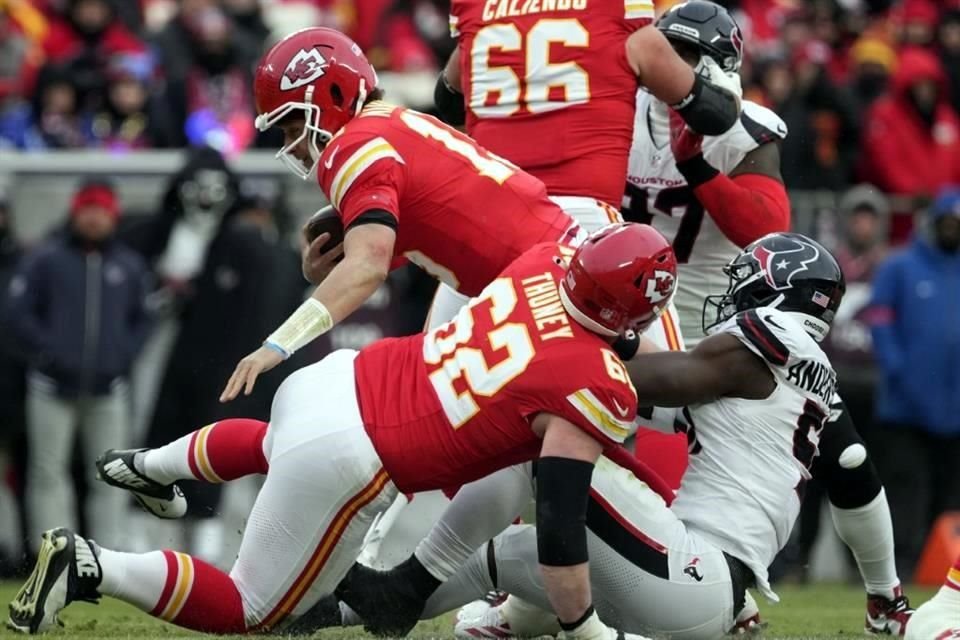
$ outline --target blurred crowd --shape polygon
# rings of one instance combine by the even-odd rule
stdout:
[[[141,149],[193,148],[154,213],[128,221],[112,184],[92,181],[78,186],[62,227],[37,247],[21,247],[10,234],[10,210],[0,197],[0,290],[4,292],[0,352],[0,513],[12,513],[10,487],[26,487],[27,532],[32,536],[74,508],[64,476],[79,457],[69,437],[51,451],[54,433],[71,432],[90,454],[108,446],[160,444],[217,417],[224,411],[213,399],[235,362],[299,301],[303,293],[292,223],[280,192],[249,191],[223,160],[246,149],[279,147],[275,134],[255,131],[251,86],[253,67],[263,49],[291,30],[309,25],[335,26],[356,40],[383,74],[430,75],[429,89],[418,108],[431,109],[432,80],[455,46],[448,32],[448,0],[0,0],[0,152],[93,149],[121,153]],[[827,345],[855,420],[876,453],[893,508],[901,571],[908,575],[935,515],[960,506],[960,474],[942,473],[960,453],[960,195],[950,187],[960,184],[960,0],[729,0],[745,37],[744,96],[776,110],[790,129],[781,150],[782,173],[796,207],[815,209],[820,237],[836,251],[847,276],[848,293]],[[429,286],[401,274],[394,303],[381,295],[379,312],[331,337],[333,346],[353,346],[378,335],[416,331]],[[135,400],[141,429],[109,429],[124,418],[138,354],[161,364],[132,390],[153,386],[149,408]],[[814,483],[798,531],[794,567],[805,567],[818,527],[819,501]],[[97,493],[96,482],[87,484],[89,519],[110,523],[105,514],[125,506]],[[276,375],[247,406],[229,408],[234,415],[266,416]],[[0,518],[0,571],[9,548],[11,519]],[[190,501],[208,516],[216,507],[215,492]],[[54,327],[49,319],[64,313],[80,321]],[[90,464],[74,474],[88,482]],[[109,545],[111,531],[94,535]],[[674,2],[657,0],[658,11]]]

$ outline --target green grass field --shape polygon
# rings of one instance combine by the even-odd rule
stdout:
[[[782,586],[776,590],[783,600],[779,605],[761,603],[762,615],[768,626],[760,637],[767,639],[799,640],[804,639],[847,639],[863,636],[862,624],[866,597],[861,589],[837,585],[820,585],[811,587]],[[106,598],[99,606],[80,603],[72,606],[61,615],[66,627],[49,635],[56,638],[98,638],[136,640],[165,640],[198,636],[153,619],[130,606]],[[410,636],[417,638],[452,638],[452,626],[449,617],[420,624]],[[341,640],[367,636],[358,629],[323,632],[319,637]],[[5,605],[15,593],[18,585],[3,582],[0,586],[0,601]],[[932,595],[932,591],[914,588],[907,591],[916,606]],[[0,638],[21,637],[5,629],[0,629]]]

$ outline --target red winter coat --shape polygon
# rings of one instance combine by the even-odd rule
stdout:
[[[889,94],[877,100],[868,112],[863,140],[862,180],[875,184],[886,193],[909,196],[924,194],[933,195],[946,185],[960,183],[960,118],[950,105],[946,75],[938,59],[929,51],[914,48],[902,52]],[[939,86],[939,100],[932,128],[918,114],[908,96],[909,88],[919,80],[933,79]]]

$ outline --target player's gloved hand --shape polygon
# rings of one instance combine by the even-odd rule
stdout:
[[[598,614],[594,611],[587,619],[574,629],[562,630],[557,637],[560,640],[650,640],[644,636],[622,632],[607,626],[600,621]]]
[[[276,350],[263,345],[254,352],[243,358],[237,365],[220,397],[220,402],[224,403],[232,400],[237,397],[242,390],[248,397],[253,389],[257,378],[260,374],[272,369],[284,360],[283,354]]]
[[[343,243],[338,244],[327,251],[323,251],[324,246],[331,238],[331,233],[323,232],[308,244],[304,243],[301,254],[303,275],[310,284],[317,285],[324,280],[333,268],[342,258],[344,254]]]
[[[739,74],[735,72],[726,72],[711,56],[702,56],[700,61],[694,69],[695,74],[696,73],[712,84],[733,94],[739,99],[742,97],[743,92]]]
[[[672,152],[677,163],[682,163],[702,154],[702,148],[703,136],[695,132],[687,126],[682,117],[675,111],[671,109],[669,113],[670,133],[670,143]]]

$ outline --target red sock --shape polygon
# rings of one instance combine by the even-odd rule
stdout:
[[[191,437],[187,460],[191,471],[196,479],[211,482],[221,482],[233,480],[247,475],[267,473],[268,464],[263,452],[263,442],[269,424],[261,421],[241,418],[233,418],[216,422],[193,433]]]
[[[246,632],[246,627],[241,596],[234,583],[228,575],[203,561],[178,552],[163,551],[167,566],[167,574],[161,597],[150,614],[186,628],[209,633],[224,634]]]

